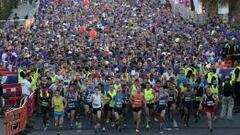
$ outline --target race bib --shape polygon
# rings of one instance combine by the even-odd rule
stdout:
[[[214,106],[214,102],[212,101],[207,101],[207,106]]]
[[[197,101],[201,101],[201,97],[195,97],[196,102]]]
[[[165,105],[166,104],[165,100],[159,100],[159,105]]]
[[[117,108],[121,108],[122,107],[122,103],[121,102],[117,102],[116,105]]]
[[[68,105],[69,108],[75,108],[75,103],[73,102],[69,102]]]
[[[175,99],[173,97],[169,97],[169,101],[173,101]]]
[[[187,102],[191,101],[191,97],[185,97],[185,102]]]

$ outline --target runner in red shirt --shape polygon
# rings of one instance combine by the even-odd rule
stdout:
[[[139,128],[141,119],[142,109],[144,105],[144,97],[142,92],[141,91],[141,87],[139,86],[137,86],[137,91],[133,96],[132,94],[131,101],[130,99],[132,105],[133,111],[134,120],[136,124],[136,133],[139,133],[140,132]]]

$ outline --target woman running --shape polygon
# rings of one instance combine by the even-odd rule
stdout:
[[[150,120],[150,115],[154,114],[153,113],[154,108],[155,92],[151,87],[151,85],[148,81],[146,84],[146,88],[144,90],[145,108],[146,118],[146,128],[148,129],[150,128],[149,124]]]
[[[203,85],[201,83],[201,78],[197,78],[196,82],[196,86],[194,88],[194,95],[193,106],[195,121],[195,123],[197,123],[200,117],[199,112],[200,103],[203,96]]]
[[[130,101],[131,101],[132,107],[133,108],[133,112],[134,120],[136,124],[136,133],[140,133],[139,126],[140,128],[141,116],[143,107],[145,102],[144,99],[143,92],[142,94],[140,86],[137,86],[137,89],[136,93],[133,94]]]
[[[165,116],[167,105],[167,104],[169,97],[168,93],[163,89],[164,88],[160,89],[159,93],[156,99],[157,107],[157,112],[160,126],[159,124],[159,128],[160,134],[161,134],[165,133],[163,131],[163,127],[165,120]]]
[[[187,85],[187,90],[182,93],[182,98],[183,102],[182,100],[183,109],[184,113],[183,118],[185,126],[188,127],[189,125],[188,121],[189,123],[190,113],[190,112],[192,104],[192,99],[193,93],[192,89],[190,85]]]
[[[48,91],[46,86],[43,86],[41,90],[40,91],[40,103],[41,109],[43,116],[43,123],[44,129],[42,130],[46,131],[49,124],[48,125],[49,116],[51,108],[51,96]]]
[[[201,101],[201,105],[200,103],[201,107],[200,108],[202,108],[202,106],[203,106],[206,113],[208,119],[208,123],[209,131],[212,132],[213,130],[212,122],[215,114],[215,107],[218,100],[219,99],[215,96],[217,95],[215,95],[210,92],[210,88],[208,88],[210,87],[206,88],[206,95],[204,95],[202,100]]]
[[[69,91],[68,90],[66,98],[68,102],[67,109],[68,107],[68,109],[67,113],[68,117],[70,120],[70,126],[73,127],[74,119],[75,121],[76,106],[76,102],[78,101],[78,97],[79,97],[78,93],[75,91],[73,86],[70,86]]]
[[[96,89],[94,93],[91,97],[92,106],[93,110],[92,109],[93,115],[93,117],[96,123],[94,127],[95,131],[94,129],[95,134],[101,127],[101,120],[102,104],[102,94],[100,89],[96,88]]]
[[[123,112],[123,108],[124,98],[122,92],[121,94],[121,90],[117,90],[117,93],[114,98],[114,113],[116,121],[116,127],[120,132],[121,130],[121,126],[123,117],[122,116]]]
[[[62,128],[64,120],[64,110],[67,106],[67,102],[65,98],[61,96],[60,95],[60,91],[58,90],[54,93],[56,94],[52,99],[52,105],[54,109],[55,125],[57,127],[58,131],[58,135],[60,135],[60,129]]]
[[[178,129],[178,125],[176,121],[176,112],[177,108],[176,104],[178,95],[178,92],[176,88],[176,84],[174,83],[172,79],[169,79],[172,81],[169,81],[167,85],[168,85],[168,92],[169,96],[168,105],[168,119],[172,121],[173,123],[173,128],[177,129],[176,130]]]

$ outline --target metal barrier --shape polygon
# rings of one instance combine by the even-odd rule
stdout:
[[[28,101],[28,105],[27,103],[28,107],[28,117],[32,117],[33,115],[33,114],[35,107],[35,92],[34,92],[29,96]]]
[[[34,92],[28,97],[24,97],[24,99],[22,101],[23,103],[21,107],[11,110],[5,113],[5,135],[15,135],[25,130],[27,125],[27,123],[29,119],[33,114],[35,107],[35,92]]]
[[[3,96],[8,99],[6,101],[6,106],[14,106],[18,105],[22,97],[22,95],[21,84],[4,84],[2,85],[3,91]]]

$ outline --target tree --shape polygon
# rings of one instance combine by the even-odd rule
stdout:
[[[235,0],[202,0],[203,6],[206,11],[207,15],[211,17],[217,15],[218,9],[218,3],[223,3],[223,4],[234,1]]]
[[[8,18],[12,11],[17,5],[18,4],[18,0],[0,0],[0,20],[4,20],[8,19]]]

